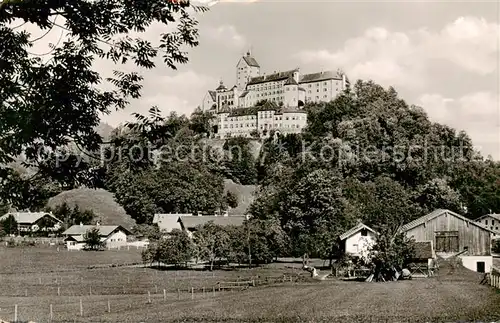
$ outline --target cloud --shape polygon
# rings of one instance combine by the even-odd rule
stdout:
[[[500,95],[487,92],[474,92],[463,96],[458,99],[447,98],[439,94],[424,94],[419,98],[419,102],[433,121],[446,124],[459,130],[465,130],[473,140],[475,145],[480,147],[484,156],[491,154],[495,159],[500,160]]]
[[[200,31],[201,35],[206,37],[212,41],[215,41],[221,43],[225,46],[232,49],[241,50],[247,45],[247,41],[244,36],[239,33],[234,26],[230,25],[222,25],[217,27],[209,26],[206,27]]]
[[[103,117],[103,121],[115,126],[121,123],[132,120],[131,114],[135,112],[142,114],[147,114],[149,109],[153,106],[158,106],[164,115],[168,115],[172,111],[188,115],[199,105],[204,94],[207,89],[212,88],[217,84],[217,80],[209,76],[197,73],[191,70],[173,75],[160,75],[167,68],[162,68],[158,67],[156,71],[149,71],[143,74],[145,78],[142,98],[138,100],[131,102],[130,106],[123,110],[115,112]]]
[[[363,35],[347,40],[342,48],[336,51],[329,51],[325,49],[301,51],[295,55],[304,63],[315,63],[319,62],[330,66],[341,67],[354,79],[372,79],[384,85],[395,85],[410,88],[424,88],[427,78],[429,64],[437,60],[446,60],[467,71],[481,75],[493,74],[497,70],[498,54],[498,43],[500,39],[499,29],[500,25],[495,23],[489,23],[484,19],[473,17],[460,17],[437,32],[421,29],[405,32],[392,31],[381,27],[374,27],[366,30]]]

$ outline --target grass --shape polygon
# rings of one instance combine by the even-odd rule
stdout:
[[[139,268],[111,268],[87,270],[86,266],[112,260],[116,263],[127,262],[140,256],[138,251],[71,252],[48,249],[30,248],[26,249],[1,249],[0,253],[7,255],[0,264],[2,283],[0,290],[0,319],[14,319],[14,305],[18,304],[18,318],[23,319],[32,319],[38,322],[48,322],[52,303],[53,322],[230,322],[436,322],[463,320],[472,321],[484,320],[492,321],[500,319],[500,294],[487,286],[480,285],[481,275],[469,271],[461,267],[455,268],[446,263],[442,264],[439,275],[435,278],[383,283],[345,282],[339,280],[327,281],[306,281],[279,283],[274,285],[253,287],[243,291],[213,293],[212,287],[219,281],[232,281],[258,276],[278,276],[284,273],[292,274],[293,270],[284,267],[292,264],[273,264],[267,268],[227,271],[163,271]],[[33,265],[43,269],[35,273],[29,271]],[[83,305],[83,317],[80,317],[80,298]],[[189,293],[191,288],[197,289],[194,294]],[[72,270],[57,271],[65,267]],[[151,303],[147,303],[149,290]],[[108,301],[112,310],[108,314]],[[19,271],[11,272],[16,265]],[[164,300],[163,289],[167,292]],[[22,259],[32,259],[28,263]]]
[[[102,225],[121,225],[130,230],[136,223],[114,199],[113,193],[102,189],[97,189],[79,188],[74,190],[65,191],[53,197],[48,201],[47,206],[53,208],[66,202],[70,206],[78,205],[81,210],[91,210],[97,215],[95,220],[99,220]]]

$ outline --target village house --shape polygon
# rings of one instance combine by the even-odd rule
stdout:
[[[402,230],[408,238],[413,238],[417,242],[423,242],[430,241],[434,249],[432,253],[439,257],[446,258],[455,256],[460,258],[464,267],[477,272],[487,273],[491,271],[493,260],[491,253],[491,235],[493,232],[489,229],[484,227],[480,224],[452,211],[442,209],[438,209],[403,226]]]
[[[358,223],[358,224],[343,234],[339,237],[341,244],[340,244],[343,252],[350,255],[365,258],[367,259],[370,248],[375,244],[376,240],[377,232],[371,228],[362,223]]]
[[[95,228],[99,229],[100,238],[107,248],[116,248],[128,245],[127,244],[127,237],[132,234],[126,229],[121,226],[111,225],[81,225],[73,225],[62,234],[67,238],[64,239],[68,250],[79,250],[83,249],[85,245],[84,236],[88,231]]]
[[[246,216],[216,216],[218,215],[210,216],[203,216],[179,216],[178,221],[182,230],[188,233],[189,236],[192,237],[198,226],[203,225],[207,223],[212,222],[216,225],[223,226],[241,226],[248,217]]]
[[[500,239],[500,214],[487,214],[475,220],[476,222],[493,231],[495,232],[492,235],[492,239]]]
[[[59,230],[62,226],[62,221],[57,218],[50,212],[31,212],[10,212],[0,217],[0,221],[6,220],[9,216],[13,216],[13,217],[17,223],[17,229],[20,235],[36,232],[44,231],[49,232],[53,232]]]

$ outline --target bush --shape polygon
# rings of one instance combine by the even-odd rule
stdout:
[[[500,239],[497,239],[492,241],[492,252],[495,253],[500,253]]]

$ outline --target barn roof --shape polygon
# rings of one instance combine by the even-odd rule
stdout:
[[[123,231],[128,234],[130,234],[130,232],[126,229],[119,225],[73,225],[65,231],[64,230],[63,235],[83,235],[89,230],[94,228],[98,228],[101,236],[108,236],[113,232],[118,229],[122,230]]]
[[[242,226],[247,216],[180,216],[178,221],[180,222],[185,229],[193,229],[199,225],[203,225],[211,221],[213,221],[215,225],[226,226],[231,226],[229,225],[238,226]]]
[[[0,216],[0,220],[5,220],[8,216],[12,215],[16,221],[16,222],[21,224],[26,223],[32,224],[47,215],[54,219],[55,220],[60,223],[62,223],[62,221],[57,218],[50,213],[48,212],[9,212],[11,213],[7,213],[1,217]]]
[[[435,218],[436,218],[446,213],[447,214],[457,217],[468,223],[476,226],[482,229],[490,232],[495,234],[495,232],[461,215],[449,210],[443,209],[438,209],[434,211],[415,220],[410,222],[402,227],[401,230],[404,232],[408,231]]]
[[[376,231],[366,225],[362,223],[358,223],[358,224],[344,233],[340,236],[340,240],[344,240],[348,238],[358,232],[363,229],[365,229],[374,233],[376,233]]]
[[[159,228],[160,231],[170,232],[175,228],[180,228],[179,225],[178,221],[180,216],[184,216],[186,217],[193,216],[193,214],[155,214],[153,220],[153,224],[157,224]]]

